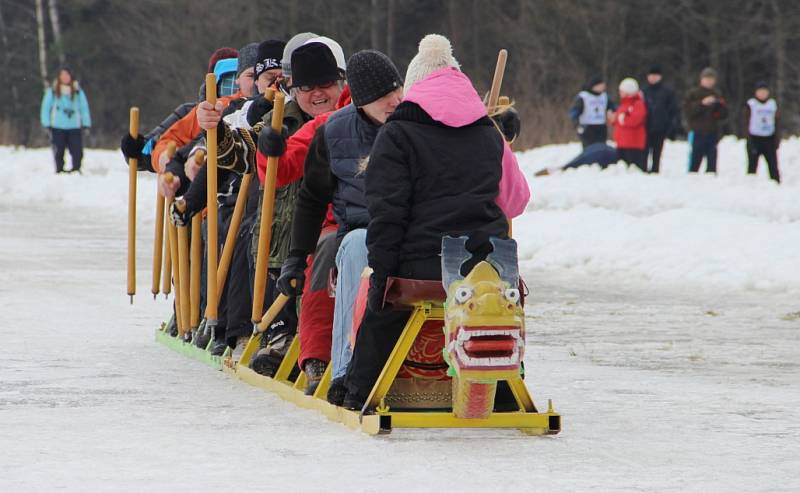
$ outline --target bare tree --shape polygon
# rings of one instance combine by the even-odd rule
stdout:
[[[43,0],[35,0],[36,14],[37,29],[39,60],[39,69],[42,82],[45,89],[49,86],[47,71],[46,46],[45,31],[45,23],[43,9]]]
[[[65,59],[62,35],[61,34],[61,29],[57,3],[57,0],[48,0],[49,10],[49,18],[53,34],[57,55],[59,62],[62,66],[65,64]]]

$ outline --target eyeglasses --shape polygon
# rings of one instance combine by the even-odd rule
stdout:
[[[336,80],[327,82],[313,85],[308,85],[292,86],[292,89],[296,89],[301,92],[306,93],[311,92],[316,89],[329,89],[335,85],[340,81]]]

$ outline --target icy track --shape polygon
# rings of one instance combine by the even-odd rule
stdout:
[[[153,331],[169,310],[169,302],[149,294],[155,181],[149,175],[139,174],[138,294],[132,307],[125,293],[125,255],[127,171],[118,151],[88,151],[84,176],[53,176],[49,151],[0,148],[0,301],[4,316],[4,349],[0,364],[0,492],[82,491],[437,491],[800,491],[800,200],[800,141],[787,140],[779,150],[785,184],[776,187],[763,176],[744,176],[744,143],[726,139],[721,145],[719,177],[685,175],[686,144],[668,143],[662,176],[647,176],[620,166],[603,172],[589,168],[533,180],[533,171],[567,162],[577,151],[578,145],[545,147],[519,155],[533,188],[534,203],[514,225],[524,274],[533,293],[528,306],[527,382],[539,407],[550,397],[563,416],[564,431],[559,436],[531,438],[510,430],[398,430],[388,437],[366,437],[173,353],[153,342]]]

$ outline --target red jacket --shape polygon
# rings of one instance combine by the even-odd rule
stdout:
[[[618,149],[638,149],[642,150],[646,149],[646,141],[647,137],[646,124],[647,109],[640,92],[633,96],[627,96],[622,99],[617,110],[613,115],[614,137]]]

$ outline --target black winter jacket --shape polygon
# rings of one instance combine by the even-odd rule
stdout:
[[[298,195],[292,227],[290,256],[302,256],[312,253],[316,246],[329,203],[333,203],[335,220],[339,226],[338,235],[339,241],[350,230],[366,227],[369,221],[365,194],[364,175],[359,168],[361,160],[369,155],[380,127],[370,122],[356,107],[351,104],[335,112],[314,134],[304,166],[304,178]]]
[[[447,126],[434,120],[418,105],[408,101],[400,104],[381,130],[374,144],[366,174],[366,194],[370,221],[367,234],[368,259],[379,283],[396,273],[398,265],[403,261],[439,256],[443,235],[507,238],[507,219],[496,203],[502,171],[503,139],[489,118],[484,117],[467,126],[456,128]]]
[[[649,135],[667,136],[673,139],[680,127],[680,111],[677,99],[674,92],[670,87],[664,86],[663,82],[658,83],[646,86],[643,90],[645,101],[647,108],[647,131]]]

